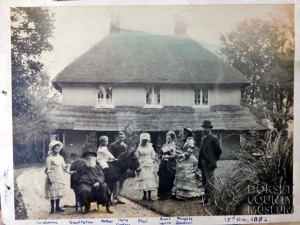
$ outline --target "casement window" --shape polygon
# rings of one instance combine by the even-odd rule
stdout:
[[[99,85],[97,89],[97,107],[113,107],[113,91],[111,86],[105,86]]]
[[[197,88],[195,89],[194,90],[194,106],[208,106],[208,88]]]
[[[146,89],[145,102],[145,106],[148,107],[160,107],[161,105],[161,91],[160,87],[156,86],[147,86]]]

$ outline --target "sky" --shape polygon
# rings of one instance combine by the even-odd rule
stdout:
[[[283,9],[283,5],[255,5],[218,5],[184,6],[113,6],[109,7],[105,6],[94,6],[50,7],[50,10],[54,12],[54,34],[50,41],[53,46],[53,51],[44,53],[40,59],[45,65],[45,70],[52,79],[69,64],[109,34],[110,25],[110,21],[119,18],[121,28],[148,32],[165,35],[174,35],[175,16],[180,17],[185,23],[187,27],[187,35],[199,42],[205,47],[212,51],[217,51],[219,44],[220,34],[225,34],[231,31],[237,23],[244,20],[253,19],[272,20],[274,15],[277,19],[286,20],[286,15]]]

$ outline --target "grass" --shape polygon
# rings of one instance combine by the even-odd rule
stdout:
[[[181,216],[208,216],[214,214],[214,210],[213,206],[208,206],[204,207],[203,205],[199,203],[199,199],[193,199],[184,201],[180,201],[175,199],[162,200],[148,201],[142,201],[142,191],[137,190],[135,179],[131,178],[127,179],[124,185],[123,195],[127,198],[139,204],[164,216],[174,216],[172,217]],[[215,172],[216,179],[224,177],[229,170],[238,162],[234,160],[220,160],[218,163],[218,167]],[[153,197],[156,198],[156,193],[153,193]]]

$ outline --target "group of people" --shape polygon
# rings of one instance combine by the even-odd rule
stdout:
[[[203,130],[198,158],[194,155],[195,143],[193,132],[190,128],[183,128],[183,141],[181,146],[178,146],[175,132],[171,131],[167,132],[166,137],[166,142],[161,148],[157,155],[152,145],[150,134],[146,133],[140,134],[140,141],[136,150],[140,166],[135,179],[136,179],[138,189],[143,192],[142,200],[153,200],[152,192],[157,191],[158,199],[165,200],[174,197],[181,200],[203,196],[200,201],[204,204],[210,204],[213,200],[214,172],[222,151],[217,137],[211,133],[213,127],[210,121],[204,121],[202,126]],[[100,144],[97,152],[84,152],[83,157],[85,161],[84,167],[93,168],[93,173],[85,174],[84,168],[78,168],[77,173],[81,173],[82,187],[85,191],[81,192],[81,204],[85,205],[86,212],[90,207],[85,204],[86,200],[96,194],[95,190],[101,189],[102,193],[109,193],[105,184],[104,174],[109,166],[107,162],[111,160],[117,160],[121,153],[128,151],[128,147],[125,143],[125,136],[124,132],[119,132],[119,139],[108,146],[109,141],[107,136],[101,136],[99,140]],[[54,141],[50,143],[48,156],[46,160],[46,171],[47,177],[45,186],[46,198],[50,200],[51,207],[50,213],[63,211],[59,205],[60,200],[63,196],[64,184],[62,173],[68,170],[63,158],[58,154],[64,145],[58,141]],[[112,194],[114,203],[125,204],[119,197],[126,179],[126,174],[125,174],[115,186]],[[160,162],[158,171],[156,171],[155,162],[158,158]],[[157,184],[156,172],[159,178]]]
[[[217,167],[217,163],[222,153],[221,147],[217,137],[211,133],[213,127],[210,121],[203,121],[203,134],[199,148],[200,148],[198,159],[194,154],[196,146],[195,145],[194,134],[190,128],[183,128],[183,138],[181,146],[178,146],[175,132],[171,131],[167,132],[166,137],[166,142],[159,151],[158,156],[160,160],[159,168],[157,172],[159,178],[158,185],[156,186],[154,173],[155,175],[153,159],[155,158],[155,153],[150,143],[150,138],[149,134],[141,134],[141,141],[140,145],[137,149],[141,156],[141,172],[137,179],[140,188],[144,193],[143,200],[147,199],[146,191],[148,194],[148,200],[151,200],[151,191],[157,190],[158,198],[161,200],[165,200],[174,197],[177,199],[183,200],[202,196],[200,202],[204,204],[211,204],[213,200],[214,186],[214,171]]]
[[[127,151],[127,147],[124,141],[125,140],[125,136],[124,132],[119,132],[118,140],[114,142],[107,149],[108,143],[108,136],[102,136],[98,139],[100,143],[97,152],[93,151],[89,149],[81,154],[84,160],[84,164],[79,166],[75,171],[68,171],[68,168],[65,163],[64,159],[59,153],[63,146],[63,144],[59,141],[52,141],[49,145],[48,157],[46,159],[46,168],[45,172],[47,176],[45,184],[45,192],[46,198],[50,200],[51,208],[50,213],[65,211],[59,206],[60,200],[64,196],[65,182],[63,174],[65,172],[74,176],[73,180],[76,180],[76,187],[80,200],[80,204],[85,206],[84,213],[87,213],[89,209],[89,203],[91,199],[100,198],[105,199],[110,192],[105,182],[105,173],[108,168],[108,161],[115,160],[119,157],[120,154]],[[119,197],[121,191],[126,178],[124,175],[116,184],[112,191],[113,203],[124,204],[124,203]]]

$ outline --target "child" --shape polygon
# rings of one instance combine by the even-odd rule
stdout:
[[[111,160],[115,160],[115,157],[109,152],[107,147],[108,145],[108,137],[106,136],[102,136],[99,138],[100,144],[97,153],[97,161],[100,165],[102,169],[106,169],[109,168],[107,161]]]
[[[60,199],[63,197],[64,193],[65,183],[64,185],[63,172],[67,172],[67,167],[64,160],[62,156],[59,155],[60,150],[62,149],[63,145],[60,141],[52,141],[49,145],[49,149],[48,156],[46,159],[46,171],[47,177],[45,185],[45,190],[46,198],[51,200],[50,201],[51,207],[50,213],[54,213],[54,201],[56,204],[55,211],[58,212],[63,212],[64,210],[60,208],[59,203],[60,205]]]

